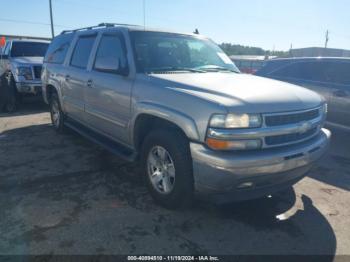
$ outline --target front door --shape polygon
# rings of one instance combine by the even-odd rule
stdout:
[[[85,97],[86,101],[86,113],[89,124],[96,128],[103,133],[108,135],[118,141],[127,144],[129,139],[127,130],[130,119],[131,112],[130,111],[131,95],[133,83],[133,79],[129,76],[128,69],[128,63],[126,47],[124,38],[121,33],[115,32],[113,33],[105,33],[100,38],[94,62],[92,66],[89,82],[89,88],[86,89]]]

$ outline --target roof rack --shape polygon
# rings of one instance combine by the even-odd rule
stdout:
[[[86,27],[72,30],[66,30],[61,33],[62,34],[72,33],[80,31],[91,30],[101,28],[115,27],[120,26],[139,26],[137,25],[130,24],[114,23],[101,23],[95,26]]]

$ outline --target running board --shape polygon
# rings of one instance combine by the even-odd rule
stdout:
[[[119,143],[116,142],[104,136],[97,133],[92,130],[87,128],[81,124],[76,122],[76,121],[70,119],[66,119],[64,125],[73,130],[81,135],[86,138],[102,147],[110,152],[115,155],[129,162],[133,162],[137,160],[138,156],[136,152],[129,149]]]

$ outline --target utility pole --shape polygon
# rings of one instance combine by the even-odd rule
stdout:
[[[329,30],[326,31],[326,35],[325,38],[326,36],[325,44],[325,48],[329,47],[328,46],[329,38]]]
[[[51,27],[51,31],[52,37],[53,39],[55,35],[54,30],[53,18],[52,5],[52,0],[49,0],[50,13]]]

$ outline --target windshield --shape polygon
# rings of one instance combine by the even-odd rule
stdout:
[[[13,42],[11,50],[11,57],[44,57],[48,48],[49,44],[48,43],[30,42]]]
[[[238,69],[226,54],[214,43],[210,40],[197,37],[178,34],[155,32],[142,32],[137,31],[131,33],[132,42],[135,52],[135,58],[138,72],[152,73],[172,71],[183,71],[203,73],[204,72],[219,72],[223,71],[240,73]]]

